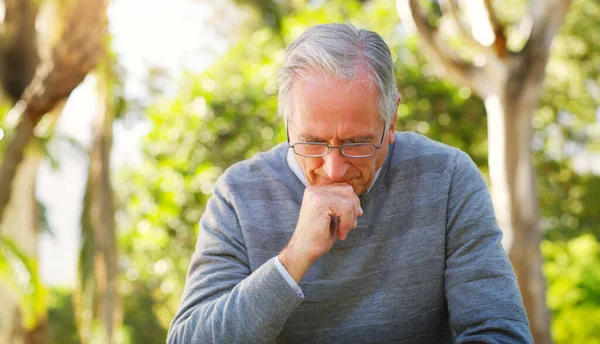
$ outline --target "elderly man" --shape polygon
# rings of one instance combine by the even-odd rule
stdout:
[[[533,342],[513,270],[500,243],[501,237],[486,184],[471,159],[463,152],[413,133],[395,132],[398,97],[389,48],[378,34],[343,24],[329,24],[310,28],[287,49],[279,80],[279,108],[287,124],[288,142],[233,166],[219,178],[201,221],[197,247],[192,259],[181,304],[169,332],[168,343],[385,342],[444,343],[450,342],[515,343]]]

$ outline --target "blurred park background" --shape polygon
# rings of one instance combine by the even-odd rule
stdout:
[[[230,165],[285,140],[284,126],[277,114],[277,73],[285,47],[306,28],[319,23],[346,22],[380,33],[391,48],[401,100],[396,130],[414,131],[469,152],[491,186],[500,222],[505,225],[507,250],[519,277],[537,343],[600,343],[600,4],[597,0],[549,1],[504,0],[420,1],[358,0],[5,0],[0,2],[0,329],[0,343],[164,343],[169,324],[177,309],[203,211],[217,177]],[[530,170],[536,178],[523,178]]]

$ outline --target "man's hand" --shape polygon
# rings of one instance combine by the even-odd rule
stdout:
[[[306,272],[315,261],[330,250],[335,240],[336,233],[339,240],[345,240],[350,230],[357,226],[357,218],[363,214],[359,199],[350,185],[343,183],[324,186],[310,186],[305,191],[295,232],[289,242],[279,255],[279,260],[298,284]],[[337,233],[333,230],[331,225],[334,216],[339,218]]]

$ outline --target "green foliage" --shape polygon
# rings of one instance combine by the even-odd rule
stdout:
[[[0,162],[2,160],[9,135],[13,128],[12,127],[13,123],[9,128],[9,123],[6,122],[6,118],[12,105],[5,100],[0,101]]]
[[[124,172],[117,188],[125,203],[119,244],[127,256],[135,259],[126,259],[126,276],[129,281],[143,280],[152,290],[153,297],[167,300],[156,305],[157,314],[163,327],[167,327],[175,312],[197,233],[197,225],[216,178],[230,165],[271,147],[284,139],[282,126],[276,114],[275,60],[281,58],[282,44],[278,42],[272,30],[267,27],[246,38],[254,44],[239,44],[212,69],[199,77],[189,76],[183,81],[177,98],[155,105],[148,110],[148,115],[154,126],[144,143],[145,162],[134,170]],[[248,56],[240,63],[239,56]]]
[[[568,162],[547,160],[538,164],[538,168],[541,210],[542,214],[541,228],[545,230],[544,234],[545,238],[555,241],[565,241],[576,236],[587,233],[595,236],[596,240],[600,240],[600,204],[598,200],[600,196],[600,176],[591,174],[578,174],[568,167]]]
[[[124,298],[124,329],[128,335],[130,343],[166,343],[167,332],[163,325],[156,316],[157,312],[157,307],[160,302],[152,295],[153,289],[149,286],[142,283],[135,283],[135,292]]]
[[[600,77],[600,2],[580,1],[573,2],[560,33],[554,40],[548,65],[544,91],[540,106],[536,112],[532,123],[536,131],[533,144],[538,171],[538,181],[543,228],[547,238],[557,240],[566,240],[584,233],[591,233],[600,241],[600,208],[597,201],[600,197],[600,176],[591,174],[580,166],[591,166],[590,159],[593,155],[600,156]]]
[[[10,239],[5,237],[0,237],[0,280],[10,286],[21,299],[21,306],[24,316],[24,324],[26,328],[30,329],[34,327],[38,318],[46,313],[46,291],[40,279],[38,269],[37,261],[28,255],[19,248],[17,244]]]
[[[553,340],[558,344],[563,343],[600,343],[600,273],[600,243],[591,235],[585,235],[571,240],[565,243],[561,242],[543,241],[542,249],[546,262],[544,266],[544,272],[548,281],[547,303],[553,314],[552,323]]]
[[[80,342],[77,332],[72,290],[60,288],[53,288],[49,290],[48,301],[48,310],[49,328],[51,343],[79,344]]]

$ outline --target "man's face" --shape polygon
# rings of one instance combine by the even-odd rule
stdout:
[[[371,83],[366,74],[350,82],[338,79],[315,71],[305,79],[295,80],[291,90],[291,112],[288,124],[291,145],[298,142],[321,142],[337,146],[346,143],[371,143],[380,146],[384,123],[378,116],[377,100],[378,92],[376,86]],[[392,124],[386,130],[381,148],[373,156],[365,158],[349,158],[342,155],[339,149],[332,149],[326,156],[315,158],[299,156],[295,154],[295,158],[301,167],[309,185],[325,185],[342,182],[351,185],[357,195],[361,195],[372,185],[376,171],[382,166],[386,158],[389,144],[394,142],[395,116]]]

